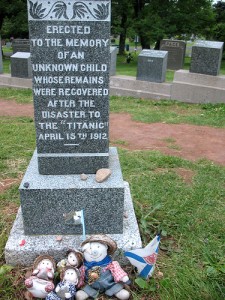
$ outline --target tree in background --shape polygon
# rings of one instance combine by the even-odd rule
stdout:
[[[157,0],[134,0],[135,13],[135,20],[134,25],[141,42],[142,48],[148,49],[151,45],[155,45],[156,50],[159,46],[159,43],[162,38],[181,37],[186,39],[193,35],[208,37],[211,33],[211,29],[214,24],[214,17],[211,0],[161,0],[160,2]]]
[[[132,24],[133,8],[132,2],[128,0],[120,0],[116,1],[112,0],[112,28],[111,33],[115,35],[119,35],[120,39],[119,40],[119,54],[123,54],[124,52],[126,39],[129,28],[132,28]]]
[[[2,37],[3,38],[18,37],[23,38],[27,38],[29,34],[28,33],[28,29],[27,8],[27,1],[25,0],[0,0],[0,33]]]
[[[216,23],[213,29],[213,38],[218,41],[221,41],[225,43],[225,2],[221,1],[218,1],[217,3],[213,5],[213,10],[215,14]],[[225,45],[224,47],[224,52],[225,50]]]
[[[192,34],[205,37],[205,38],[214,37],[220,40],[224,40],[224,2],[220,1],[212,7],[212,0],[157,0],[112,0],[112,34],[120,35],[119,52],[120,54],[124,53],[126,37],[130,37],[139,36],[142,47],[146,49],[153,45],[155,49],[159,48],[159,43],[161,39],[175,37],[177,38],[188,39]],[[28,38],[27,0],[0,0],[0,32],[3,38],[15,37]],[[215,14],[218,25],[215,27],[214,18]]]

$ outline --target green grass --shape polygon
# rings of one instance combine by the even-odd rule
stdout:
[[[0,98],[1,98],[5,100],[14,100],[18,103],[32,103],[33,101],[32,93],[31,89],[23,89],[5,88],[0,88]]]
[[[119,154],[124,180],[129,182],[136,213],[144,246],[160,230],[162,230],[162,237],[161,248],[154,277],[142,285],[132,284],[133,300],[160,300],[203,300],[223,300],[225,293],[224,227],[225,219],[224,209],[225,187],[225,168],[206,160],[191,162],[181,158],[163,155],[156,151],[130,151],[119,149]],[[135,119],[139,119],[145,122],[193,122],[211,126],[224,127],[225,105],[194,105],[163,101],[157,102],[137,99],[112,97],[111,102],[111,112],[130,112]],[[25,171],[35,147],[35,133],[33,120],[29,118],[0,117],[0,182],[7,178],[20,178]],[[8,267],[1,267],[4,263],[4,249],[19,203],[18,182],[0,194],[0,298],[4,300],[22,300],[24,287],[23,282],[24,271],[20,269],[12,269]],[[185,170],[191,173],[191,179],[187,182],[180,171]],[[27,90],[21,90],[18,99],[23,98]],[[125,142],[117,139],[117,147],[123,146]],[[166,142],[174,146],[175,140],[168,138]],[[162,274],[161,279],[157,277],[159,270]],[[134,274],[130,273],[131,278],[134,279]],[[16,92],[14,96],[17,99]]]
[[[159,269],[165,276],[159,283],[160,288],[155,293],[161,299],[223,299],[224,287],[223,283],[225,270],[224,249],[224,241],[225,237],[223,225],[225,218],[224,210],[220,208],[224,205],[225,189],[224,183],[225,177],[225,168],[217,166],[207,161],[202,160],[196,163],[174,157],[164,156],[158,152],[151,151],[139,152],[131,152],[120,150],[120,156],[124,178],[129,182],[143,239],[146,244],[153,237],[153,233],[161,229],[165,235],[162,241],[162,251],[159,257]],[[176,172],[179,167],[193,172],[193,180],[191,185],[184,182]]]
[[[111,112],[121,112],[130,113],[133,119],[139,121],[149,123],[161,122],[175,124],[185,123],[197,125],[207,125],[217,127],[225,127],[225,104],[188,104],[175,101],[171,101],[163,100],[157,101],[127,97],[122,97],[112,96],[110,102],[110,108]],[[0,88],[0,99],[14,100],[18,103],[32,103],[32,91],[29,89]]]
[[[110,108],[111,112],[120,112],[131,113],[133,120],[149,123],[161,122],[174,124],[185,123],[199,125],[207,125],[217,127],[225,127],[225,104],[187,104],[175,101],[169,101],[165,100],[157,101],[151,101],[143,99],[138,99],[130,97],[122,97],[112,96],[110,102]]]
[[[3,73],[6,74],[10,74],[10,59],[3,59]]]

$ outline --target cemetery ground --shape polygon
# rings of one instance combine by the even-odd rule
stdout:
[[[225,161],[224,157],[225,139],[225,104],[210,105],[188,104],[172,101],[153,101],[138,99],[115,97],[111,97],[110,109],[111,115],[110,142],[119,148],[119,154],[124,180],[129,182],[144,246],[162,229],[162,240],[154,277],[147,281],[141,280],[135,280],[135,272],[131,268],[127,269],[133,281],[131,288],[133,300],[184,299],[200,300],[205,299],[211,300],[224,299],[225,291],[224,227],[225,221],[224,207],[225,189]],[[1,143],[0,152],[0,270],[0,291],[1,299],[25,300],[24,277],[28,270],[24,268],[14,268],[5,265],[4,256],[4,247],[6,242],[20,203],[18,187],[35,148],[35,139],[31,90],[0,89],[0,103],[1,107],[0,126]],[[186,157],[185,149],[192,144],[196,145],[192,149],[193,157]],[[191,134],[185,144],[180,144],[180,139],[192,128]],[[198,152],[198,144],[203,144],[205,149]],[[217,154],[213,158],[209,155],[212,151]],[[160,143],[151,145],[152,139]],[[98,300],[104,300],[108,297],[102,296]],[[177,135],[178,126],[183,126]],[[207,155],[207,146],[211,149]]]

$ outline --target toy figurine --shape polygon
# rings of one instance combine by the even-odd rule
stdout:
[[[57,264],[57,268],[59,272],[63,271],[63,267],[64,268],[67,266],[71,266],[77,268],[79,271],[79,269],[83,263],[83,255],[80,251],[71,249],[66,252],[67,258],[62,260]],[[82,287],[83,283],[83,280],[81,283],[80,281],[77,285],[78,288]]]
[[[124,283],[129,284],[130,282],[127,273],[122,269],[117,261],[112,261],[110,256],[114,253],[117,248],[116,243],[112,239],[105,235],[94,235],[84,241],[81,245],[84,256],[84,266],[80,270],[86,284],[83,289],[78,291],[76,294],[76,300],[84,300],[89,298],[96,298],[99,292],[102,293],[104,292],[107,296],[114,296],[122,300],[126,300],[130,298],[130,294],[124,287]]]
[[[62,259],[59,263],[58,261],[57,267],[60,273],[62,270],[62,269],[66,267],[66,266],[70,266],[75,267],[79,269],[81,266],[83,262],[83,254],[77,250],[75,250],[71,249],[66,252],[67,259]]]
[[[80,275],[78,270],[76,268],[69,266],[68,266],[61,272],[60,277],[61,281],[60,282],[56,287],[54,292],[49,293],[46,298],[46,300],[58,300],[65,299],[74,300],[74,297],[76,293],[76,285],[78,284],[79,278]]]
[[[34,268],[31,276],[25,280],[25,285],[27,289],[33,297],[38,298],[44,299],[47,295],[47,294],[53,290],[54,290],[54,283],[53,285],[54,274],[56,266],[54,259],[50,256],[46,255],[40,255],[34,262]]]

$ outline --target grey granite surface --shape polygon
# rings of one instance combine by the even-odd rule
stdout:
[[[164,39],[166,40],[161,40],[160,45],[160,50],[167,51],[168,51],[168,55],[167,68],[173,70],[178,70],[183,68],[184,64],[185,55],[186,49],[186,42],[179,40],[172,40]]]
[[[190,72],[216,76],[219,75],[221,64],[223,48],[223,42],[205,41],[199,41],[194,44],[192,48],[192,52],[190,68]]]
[[[38,155],[38,165],[39,173],[43,175],[80,174],[84,173],[95,174],[99,168],[108,168],[109,164],[109,153],[73,153],[75,154],[70,153],[68,154],[42,154]]]
[[[109,83],[110,61],[110,1],[63,1],[59,4],[52,0],[48,1],[38,0],[37,2],[41,11],[40,15],[35,11],[31,1],[28,1],[30,41],[31,45],[31,57],[33,77],[33,89],[35,113],[36,135],[38,154],[44,154],[94,153],[93,162],[87,161],[86,165],[90,164],[90,171],[93,163],[95,169],[98,164],[102,167],[101,160],[95,157],[95,153],[108,153],[109,143],[109,129],[108,125],[109,117]],[[59,160],[50,158],[48,162],[48,155],[39,160],[41,164],[45,164],[45,173],[48,168],[51,175],[55,165],[57,175],[57,165]],[[62,158],[61,166],[72,164],[67,155]],[[72,162],[75,175],[80,172],[80,168],[74,168],[75,164],[86,163],[79,159],[76,163]],[[59,7],[64,10],[61,14]]]
[[[150,50],[142,50],[138,57],[137,79],[138,80],[148,81],[161,83],[165,81],[165,80],[167,65],[168,52],[166,51]]]
[[[64,216],[72,212],[84,209],[87,233],[91,234],[96,232],[111,233],[122,233],[123,229],[124,185],[118,156],[116,148],[110,148],[109,157],[109,167],[113,174],[105,181],[101,183],[97,183],[94,174],[88,174],[88,179],[85,181],[81,180],[80,175],[40,175],[38,171],[37,156],[35,152],[23,179],[20,186],[20,194],[21,204],[24,222],[24,229],[26,234],[80,234],[82,229],[81,226],[75,226],[72,218],[68,221]]]
[[[112,76],[116,75],[116,71],[117,57],[117,47],[110,47],[111,62],[110,63],[110,76]]]
[[[16,52],[16,53],[11,56],[10,55],[11,67],[11,76],[13,77],[26,78],[30,78],[32,77],[31,70],[31,64],[30,53],[28,52]]]
[[[20,52],[30,52],[30,43],[29,39],[14,39],[12,43],[13,53]]]
[[[62,239],[60,242],[56,240],[57,235],[25,235],[21,208],[18,213],[5,248],[5,255],[6,263],[15,266],[20,265],[27,266],[31,266],[36,257],[42,254],[47,254],[51,255],[58,261],[65,257],[66,251],[71,248],[79,248],[82,241],[82,235],[62,235]],[[114,259],[118,260],[122,263],[127,263],[127,261],[124,257],[122,252],[142,247],[141,239],[137,222],[135,215],[129,187],[128,183],[124,182],[125,192],[124,205],[123,232],[120,234],[108,234],[117,242],[118,250],[114,255]],[[25,241],[25,245],[20,247],[19,242],[24,239]]]

